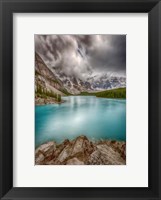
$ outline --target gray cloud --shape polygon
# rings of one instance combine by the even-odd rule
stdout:
[[[110,75],[111,74],[125,75],[126,71],[126,35],[35,35],[35,48],[36,52],[40,55],[48,66],[52,68],[56,68],[61,71],[68,75],[76,76],[82,79],[92,75],[101,74],[105,73]]]

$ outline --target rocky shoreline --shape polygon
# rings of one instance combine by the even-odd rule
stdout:
[[[39,146],[35,151],[35,165],[126,165],[126,142],[122,141],[105,140],[94,142],[89,140],[86,136],[82,135],[73,140],[70,141],[67,139],[63,142],[60,144],[58,144],[54,141],[50,141]]]
[[[40,105],[53,104],[60,104],[66,102],[62,100],[61,101],[61,102],[56,101],[56,99],[51,97],[43,98],[38,97],[36,98],[35,99],[35,105]]]

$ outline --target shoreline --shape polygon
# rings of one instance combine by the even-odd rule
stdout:
[[[57,143],[53,140],[47,142],[42,144],[35,149],[35,165],[126,165],[126,142],[124,141],[110,140],[105,140],[93,141],[88,139],[85,135],[81,135],[72,140],[68,140],[68,139],[65,140],[61,143]]]
[[[65,100],[61,100],[61,102],[56,101],[54,98],[46,98],[48,99],[41,98],[37,99],[39,98],[35,99],[35,106],[45,105],[54,104],[61,104],[65,102]],[[120,100],[126,100],[126,98],[113,98],[109,97],[111,98],[103,97],[98,97],[93,95],[89,95],[89,97],[93,96],[93,97],[105,99]],[[73,96],[77,97],[80,96],[84,97],[88,97],[88,95],[70,95],[68,96]]]
[[[111,99],[115,99],[118,100],[116,99],[121,100],[126,100],[126,98],[115,98],[109,97],[111,98],[107,97],[98,97],[94,95],[68,95],[71,96],[76,96],[89,97],[94,97],[98,98]]]
[[[61,100],[60,102],[56,101],[55,98],[53,98],[49,97],[45,99],[46,98],[42,98],[38,97],[40,98],[35,98],[35,106],[45,105],[54,104],[61,104],[65,102],[65,100]]]
[[[61,100],[60,102],[56,100],[57,99],[49,96],[46,96],[46,98],[35,96],[35,105],[37,106],[41,105],[56,104],[60,104],[65,102],[65,100]],[[126,100],[126,96],[125,98],[123,97],[111,97],[101,96],[97,96],[97,94],[101,93],[99,92],[94,92],[96,93],[91,93],[83,94],[79,93],[81,94],[77,94],[67,95],[70,96],[77,96],[75,97],[79,96],[83,96],[81,97],[86,96],[87,98],[87,96],[91,97],[92,96],[98,98],[109,99],[122,100]]]

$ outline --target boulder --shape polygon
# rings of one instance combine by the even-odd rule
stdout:
[[[78,158],[74,157],[75,158],[69,159],[66,163],[66,165],[84,165],[84,162],[80,161]]]
[[[72,146],[69,144],[68,144],[59,155],[57,159],[59,162],[62,162],[66,160],[67,159],[69,158],[67,157],[70,157],[72,150]]]
[[[52,159],[54,155],[54,151],[56,150],[56,143],[54,141],[50,141],[50,142],[45,143],[41,145],[36,149],[35,154],[35,163],[38,164],[44,164],[45,159],[46,160],[50,160]]]
[[[87,163],[91,165],[120,165],[124,165],[126,164],[124,159],[121,157],[120,153],[116,151],[110,146],[106,144],[99,144],[98,146],[97,144],[97,149],[91,154]]]
[[[82,135],[71,141],[67,140],[69,139],[64,140],[61,144],[57,144],[53,141],[48,142],[41,145],[35,150],[35,164],[38,165],[93,165],[125,165],[126,163],[126,142],[116,141],[104,140],[96,142],[89,141],[87,137]]]
[[[42,153],[38,153],[35,157],[35,163],[36,165],[43,164],[43,162],[45,158],[45,157]]]

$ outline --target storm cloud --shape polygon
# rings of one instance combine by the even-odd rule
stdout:
[[[80,78],[84,79],[90,76],[93,76],[99,74],[105,74],[114,75],[125,76],[126,70],[126,35],[35,35],[35,50],[42,58],[48,66],[53,69],[56,69],[64,73],[68,76],[76,76]]]

